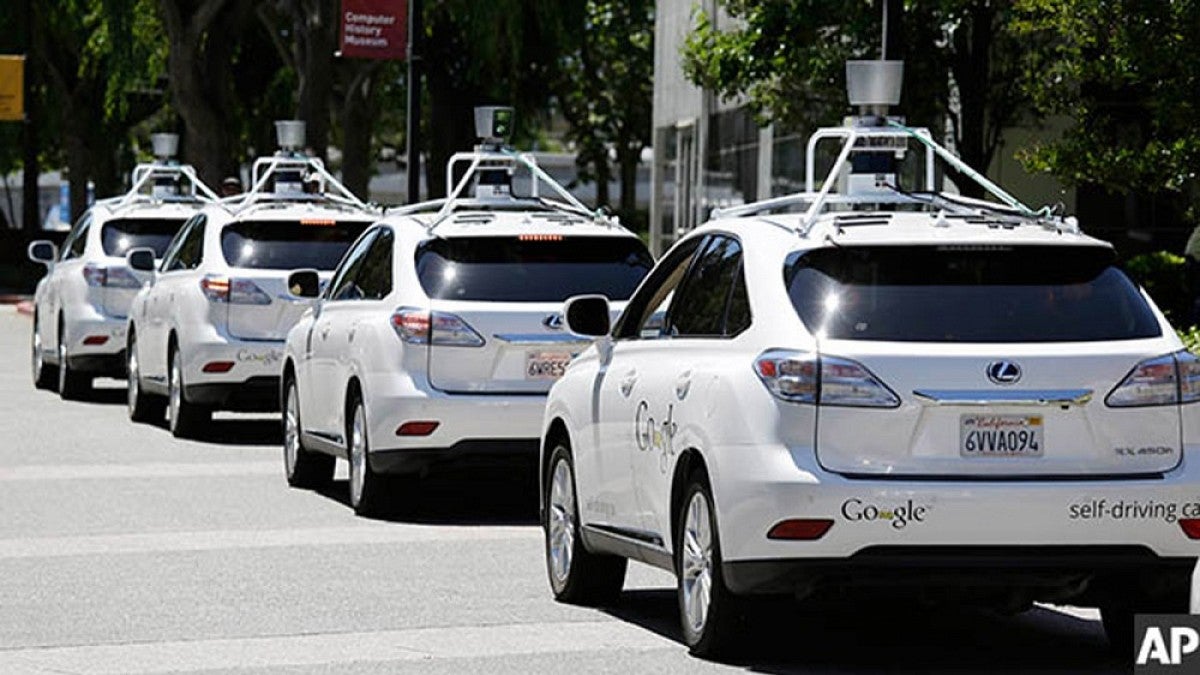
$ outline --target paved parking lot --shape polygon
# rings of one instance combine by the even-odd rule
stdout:
[[[879,603],[806,613],[782,611],[733,664],[721,665],[692,660],[680,644],[670,576],[634,564],[620,605],[607,610],[576,608],[553,603],[546,583],[531,475],[444,476],[426,486],[419,509],[407,517],[372,521],[356,518],[347,505],[344,464],[331,488],[322,494],[288,489],[283,479],[277,420],[267,416],[218,415],[204,442],[175,441],[163,428],[131,425],[126,419],[123,382],[103,380],[93,402],[67,403],[31,387],[28,364],[29,318],[0,306],[0,412],[7,438],[0,446],[0,673],[466,673],[710,672],[719,671],[842,673],[937,670],[977,672],[1125,672],[1125,667],[1110,659],[1095,611],[1043,607],[1017,617]]]

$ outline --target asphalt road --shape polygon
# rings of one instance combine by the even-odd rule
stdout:
[[[554,603],[546,581],[530,475],[448,475],[430,482],[414,515],[383,520],[357,519],[347,505],[344,462],[332,487],[321,493],[288,489],[284,480],[276,419],[219,414],[205,443],[176,441],[162,428],[128,423],[121,381],[102,381],[94,402],[67,402],[32,388],[28,369],[29,319],[0,306],[0,415],[5,436],[0,445],[0,674],[217,673],[687,673],[724,671],[834,673],[913,672],[1125,672],[1125,667],[1110,659],[1095,611],[1042,607],[1013,618],[966,610],[922,609],[883,603],[816,612],[781,611],[744,649],[747,655],[728,665],[693,660],[681,645],[670,575],[632,564],[621,603],[605,611]]]

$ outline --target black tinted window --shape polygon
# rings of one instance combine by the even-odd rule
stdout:
[[[794,307],[809,329],[838,339],[945,342],[1031,342],[1120,340],[1160,336],[1159,324],[1135,285],[1113,263],[1113,252],[1100,247],[918,247],[898,247],[844,247],[824,249],[791,256],[784,275]]]
[[[357,275],[357,284],[361,290],[363,299],[374,300],[380,300],[390,294],[392,289],[392,262],[394,235],[390,229],[382,229],[363,259],[363,264]]]
[[[291,269],[310,268],[326,271],[334,269],[350,245],[369,225],[364,222],[337,222],[316,219],[309,221],[246,221],[228,225],[221,234],[221,248],[227,262],[231,267],[264,269]]]
[[[88,233],[92,222],[90,212],[86,213],[78,220],[68,238],[64,243],[60,260],[66,260],[82,256],[85,251]]]
[[[740,268],[741,248],[737,241],[728,237],[714,237],[701,255],[685,282],[678,291],[667,316],[668,334],[675,336],[721,336],[725,334],[724,326],[728,304]]]
[[[730,297],[726,318],[725,335],[736,335],[749,327],[751,323],[751,316],[748,293],[745,286],[744,265],[739,265]]]
[[[123,257],[132,248],[150,248],[154,250],[156,259],[163,257],[171,241],[186,220],[181,218],[161,219],[142,218],[111,220],[105,223],[101,230],[102,245],[106,255]]]
[[[558,302],[578,294],[602,294],[613,300],[623,300],[629,297],[653,264],[650,255],[639,240],[628,237],[571,237],[554,240],[535,240],[522,237],[457,237],[429,241],[417,251],[417,270],[423,289],[431,298],[458,300],[528,302]]]
[[[163,264],[164,271],[193,269],[199,266],[202,259],[206,217],[202,215],[194,217],[178,236],[178,242],[173,244]]]
[[[619,338],[636,338],[651,339],[660,337],[666,311],[675,290],[684,278],[702,240],[698,237],[686,240],[671,249],[653,270],[646,281],[631,300],[614,329],[614,335]]]
[[[330,286],[329,299],[334,301],[343,300],[353,300],[359,297],[355,281],[363,262],[364,256],[378,233],[372,232],[367,234],[352,247],[340,263]]]

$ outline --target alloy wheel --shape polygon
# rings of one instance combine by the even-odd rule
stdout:
[[[136,412],[138,400],[140,393],[140,377],[136,352],[132,343],[128,346],[127,371],[127,404],[129,412],[131,416]]]
[[[169,426],[173,430],[177,427],[179,419],[179,412],[181,405],[182,390],[181,381],[181,374],[179,362],[178,353],[176,353],[171,360],[171,365],[169,377],[169,403],[168,408]]]
[[[289,479],[293,479],[295,475],[299,450],[299,423],[297,405],[297,390],[295,382],[289,382],[285,393],[284,424],[284,443],[285,465],[286,474]]]
[[[689,624],[689,628],[696,634],[703,632],[708,615],[712,589],[712,524],[708,501],[702,493],[696,492],[687,506],[681,549],[681,567],[680,571],[683,594],[684,615]]]
[[[350,499],[353,506],[361,503],[365,484],[367,443],[365,428],[365,416],[362,403],[358,402],[355,406],[351,426],[349,461],[350,467],[349,474]]]
[[[570,467],[567,461],[560,459],[555,465],[552,476],[548,515],[548,541],[552,576],[556,587],[560,588],[566,584],[570,574],[575,536],[575,496]]]

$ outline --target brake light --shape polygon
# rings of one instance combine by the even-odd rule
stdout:
[[[519,241],[555,242],[564,240],[564,236],[560,234],[522,234],[517,236]]]
[[[209,373],[225,373],[230,371],[235,365],[233,361],[213,361],[205,364],[202,368],[202,372]]]
[[[832,527],[833,521],[829,519],[790,519],[779,522],[770,529],[767,534],[768,539],[783,540],[816,540],[824,536]]]
[[[207,299],[213,302],[223,302],[231,304],[268,305],[272,302],[271,297],[264,292],[259,286],[249,279],[231,279],[227,277],[214,275],[208,275],[201,279],[200,284],[202,290]]]
[[[418,436],[422,437],[431,435],[441,424],[436,421],[413,421],[407,422],[400,425],[395,432],[397,436]]]
[[[89,263],[82,268],[82,273],[88,286],[93,287],[100,287],[105,286],[107,278],[107,268]]]
[[[814,403],[830,406],[893,408],[900,405],[900,399],[864,366],[852,360],[797,351],[769,350],[756,359],[754,366],[756,374],[773,395],[785,401],[800,403]]]
[[[461,318],[455,315],[438,311],[431,312],[409,307],[401,307],[391,316],[391,323],[398,336],[408,344],[431,344],[437,346],[479,347],[485,345],[485,340]]]
[[[1106,406],[1118,408],[1175,405],[1200,400],[1200,359],[1186,350],[1176,353],[1145,360],[1138,364],[1105,399]]]
[[[336,226],[337,222],[332,219],[306,218],[308,219],[301,219],[299,223],[303,226],[308,226],[329,227]]]

